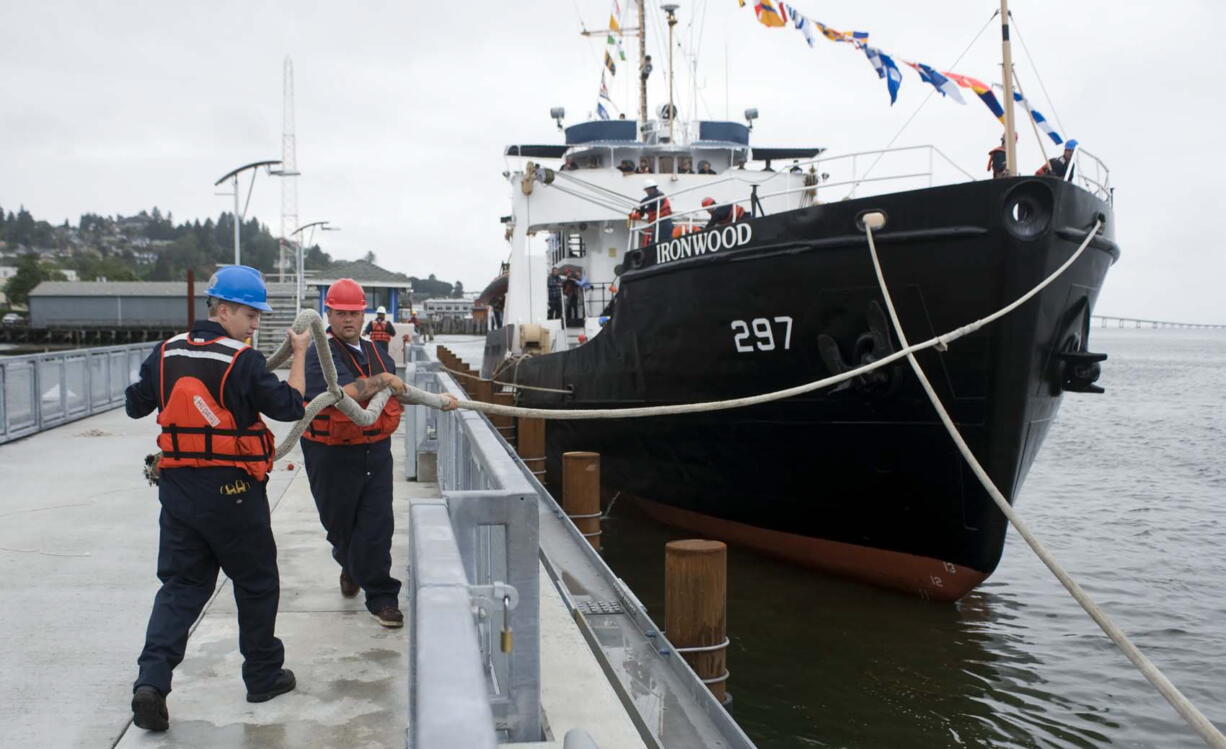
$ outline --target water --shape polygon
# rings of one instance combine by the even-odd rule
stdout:
[[[1014,532],[1010,532],[1002,563],[989,581],[956,605],[935,604],[802,571],[735,548],[729,552],[729,663],[734,715],[760,747],[1196,747],[1204,745],[1083,612]],[[1147,655],[1220,727],[1226,729],[1226,442],[1226,331],[1094,330],[1091,348],[1111,354],[1102,379],[1107,395],[1068,395],[1016,506],[1034,532]],[[680,536],[619,504],[605,527],[606,557],[660,622],[663,618],[663,543]]]

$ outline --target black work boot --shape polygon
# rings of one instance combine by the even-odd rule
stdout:
[[[169,725],[167,709],[164,696],[154,687],[146,685],[135,688],[131,705],[133,713],[133,721],[136,726],[143,729],[153,731],[166,731]]]
[[[285,693],[293,690],[296,686],[296,680],[293,672],[288,669],[282,669],[275,682],[268,690],[258,693],[254,693],[249,691],[246,698],[248,702],[254,703],[265,702]]]

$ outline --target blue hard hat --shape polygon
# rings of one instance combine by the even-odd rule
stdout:
[[[1066,150],[1070,150],[1075,149],[1079,146],[1079,142],[1075,139],[1070,139],[1065,142],[1064,146]]]
[[[249,266],[234,265],[221,268],[215,273],[206,292],[206,296],[249,306],[261,311],[271,311],[271,307],[267,304],[267,289],[259,271]]]

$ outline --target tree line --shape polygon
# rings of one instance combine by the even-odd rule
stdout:
[[[175,222],[172,214],[156,208],[128,217],[83,213],[74,227],[67,218],[59,225],[36,219],[22,205],[17,212],[0,210],[0,239],[9,254],[16,254],[17,274],[4,285],[10,304],[26,305],[29,292],[44,280],[65,280],[64,269],[74,270],[80,280],[138,281],[184,280],[189,269],[193,270],[197,279],[208,279],[218,266],[233,262],[234,213],[223,212],[215,219]],[[241,261],[269,275],[276,273],[281,241],[255,218],[240,222]],[[411,277],[415,296],[461,296],[462,284],[449,284],[431,274],[426,279]],[[307,270],[324,271],[334,263],[331,256],[315,244],[304,252],[304,264]],[[58,250],[54,260],[40,258],[38,250]],[[364,259],[374,264],[376,255],[369,251]]]

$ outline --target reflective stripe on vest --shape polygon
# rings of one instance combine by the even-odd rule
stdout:
[[[163,428],[157,442],[163,454],[158,465],[163,468],[192,467],[237,467],[262,481],[271,468],[275,441],[261,419],[246,428],[238,428],[233,413],[225,407],[225,385],[238,355],[248,346],[231,338],[221,337],[205,341],[192,341],[186,333],[170,339],[161,346],[158,424]]]

